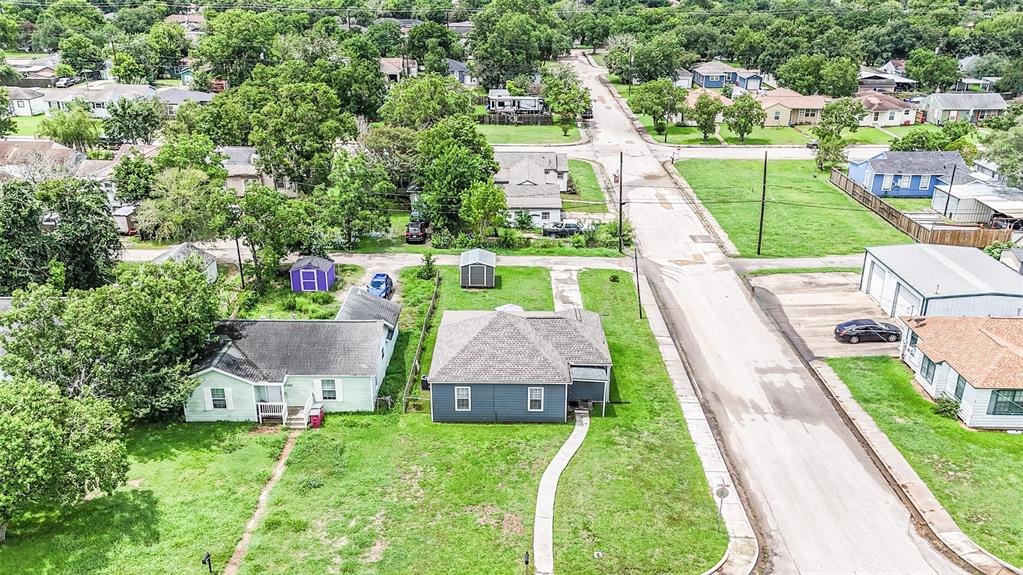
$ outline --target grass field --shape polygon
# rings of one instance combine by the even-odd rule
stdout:
[[[35,136],[41,123],[46,117],[44,114],[34,116],[14,116],[13,118],[15,126],[14,134],[24,136]]]
[[[128,475],[128,484],[109,496],[101,495],[66,510],[39,510],[13,522],[6,543],[0,546],[0,570],[6,575],[40,574],[65,575],[171,575],[200,572],[197,568],[204,553],[210,551],[219,571],[231,555],[283,444],[283,433],[255,434],[250,424],[174,424],[140,426],[126,433],[131,466]]]
[[[892,137],[879,129],[871,127],[859,127],[854,133],[847,130],[843,130],[842,137],[847,141],[849,145],[887,145],[892,139]]]
[[[608,209],[606,203],[607,199],[598,179],[593,165],[587,161],[570,159],[569,164],[570,175],[577,191],[575,194],[562,194],[563,209],[567,211],[591,213],[606,213]]]
[[[909,238],[827,182],[826,175],[816,172],[813,161],[797,160],[782,160],[769,163],[762,257],[790,257],[836,255],[859,253],[866,246],[911,242]],[[677,163],[677,168],[744,257],[755,257],[760,206],[762,162],[749,160],[685,160]]]
[[[736,145],[802,145],[809,141],[808,137],[791,127],[757,127],[740,142],[738,138],[727,126],[722,124],[720,128],[721,135],[729,144]]]
[[[933,414],[931,404],[912,385],[912,374],[904,364],[891,357],[864,357],[826,360],[849,387],[853,396],[887,435],[966,534],[989,551],[1012,565],[1023,565],[1023,515],[1020,511],[1019,498],[1023,490],[1023,436],[994,432],[982,432],[966,429],[958,421]]]
[[[45,52],[34,52],[11,50],[4,50],[2,54],[4,58],[25,59],[29,59],[42,58],[48,56],[49,54]]]
[[[886,127],[885,130],[892,133],[899,137],[902,137],[915,130],[922,130],[930,132],[935,132],[940,131],[941,127],[928,123],[918,124],[907,126]]]
[[[884,198],[884,201],[903,212],[920,211],[924,210],[930,207],[932,202],[931,198]]]
[[[338,296],[366,271],[358,265],[340,264],[335,266],[336,280],[329,292],[306,292],[296,293],[292,291],[287,273],[277,278],[272,288],[260,295],[247,290],[239,299],[240,307],[237,315],[238,319],[334,319],[341,302]]]
[[[587,270],[578,274],[585,307],[601,314],[614,364],[613,373],[612,400],[624,402],[609,407],[606,417],[593,416],[588,436],[560,480],[556,502],[554,535],[555,563],[558,572],[580,574],[628,573],[699,573],[713,566],[722,557],[728,540],[726,534],[716,529],[717,512],[648,321],[637,318],[635,288],[630,274],[605,270]],[[604,553],[601,559],[593,558],[596,551]]]
[[[576,126],[571,127],[567,136],[563,135],[560,126],[493,125],[477,124],[478,131],[484,135],[489,144],[541,144],[574,143],[580,140],[580,133]]]
[[[716,145],[721,144],[713,134],[709,134],[705,142],[702,134],[697,128],[689,126],[679,127],[670,122],[667,130],[668,134],[667,143],[678,145]],[[652,116],[642,115],[637,117],[641,123],[646,129],[651,138],[660,143],[664,143],[664,135],[655,133]]]

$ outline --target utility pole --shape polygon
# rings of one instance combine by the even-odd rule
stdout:
[[[631,98],[631,90],[633,82],[634,66],[633,46],[630,45],[629,58],[629,67],[628,90],[628,98]]]
[[[951,192],[954,180],[956,174],[957,164],[953,164],[953,168],[946,193],[946,200],[945,205],[943,209],[943,216],[948,217],[948,209],[950,201],[951,196]]]
[[[760,211],[758,232],[757,247],[756,252],[758,256],[761,255],[762,242],[765,211],[766,199],[767,171],[767,151],[765,151],[764,156],[762,188],[762,195],[760,205]]]
[[[624,253],[623,236],[623,208],[624,204],[623,193],[623,161],[624,153],[620,151],[620,156],[619,179],[619,216],[618,220],[619,248],[619,253]]]

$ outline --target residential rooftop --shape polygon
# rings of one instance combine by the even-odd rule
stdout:
[[[932,244],[906,244],[865,248],[900,278],[925,297],[934,298],[984,294],[1002,294],[1023,297],[1023,275],[1018,274],[977,248]]]
[[[402,306],[399,304],[383,298],[369,294],[365,289],[355,286],[351,286],[348,291],[335,319],[343,321],[381,320],[393,328],[397,326],[398,319]]]
[[[904,317],[903,320],[918,337],[917,347],[933,362],[946,362],[975,388],[984,389],[1023,389],[1023,318],[969,317]]]

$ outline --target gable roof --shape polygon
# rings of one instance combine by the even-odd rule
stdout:
[[[689,90],[686,97],[688,106],[691,107],[695,106],[697,101],[700,96],[706,94],[718,100],[722,105],[727,106],[731,105],[732,100],[715,90],[710,90],[702,87],[699,87]]]
[[[1006,108],[1007,104],[1004,98],[997,93],[936,93],[926,96],[924,100],[944,110],[953,109],[958,110],[981,109],[993,109],[1002,110]]]
[[[727,75],[738,71],[732,66],[719,60],[711,60],[711,61],[703,63],[694,68],[694,72],[698,73],[704,76],[713,75]]]
[[[371,295],[363,289],[351,285],[335,319],[341,321],[381,320],[391,327],[396,327],[398,319],[402,306],[387,299]]]
[[[192,90],[176,87],[161,88],[156,91],[156,95],[164,104],[181,104],[186,101],[193,101],[199,103],[206,103],[210,101],[214,98],[214,94],[207,92]]]
[[[1023,318],[965,317],[924,317],[916,318],[904,317],[904,322],[920,337],[916,346],[934,362],[946,362],[972,386],[981,389],[1023,389]]]
[[[561,190],[558,178],[558,173],[567,171],[567,154],[551,152],[498,152],[493,155],[500,168],[494,176],[494,181],[504,189],[508,208],[513,210],[517,208],[561,208],[562,202],[560,195]]]
[[[81,161],[85,156],[79,152],[55,142],[43,140],[21,140],[17,141],[5,140],[0,140],[0,165],[17,165],[37,161],[41,158],[53,162],[68,163]]]
[[[462,72],[466,72],[470,69],[467,64],[453,59],[447,58],[448,72],[450,73]]]
[[[855,97],[862,103],[868,112],[912,109],[914,106],[900,99],[885,93],[874,91],[862,91],[857,93]]]
[[[904,244],[866,248],[867,252],[874,256],[906,283],[923,296],[929,298],[991,294],[1001,294],[1023,298],[1023,278],[1018,274],[977,248],[932,244]]]
[[[382,321],[278,320],[229,320],[218,322],[213,341],[196,365],[196,370],[217,369],[252,382],[282,382],[286,376],[376,376],[386,329]]]
[[[866,160],[876,174],[886,174],[933,175],[950,177],[955,165],[956,175],[955,184],[970,181],[970,169],[958,151],[886,151]]]
[[[525,383],[571,384],[571,368],[575,366],[610,366],[611,360],[598,315],[590,311],[573,309],[559,312],[446,311],[442,317],[428,380],[438,383],[512,384]]]
[[[44,97],[44,93],[36,89],[14,86],[7,86],[6,88],[8,92],[10,100],[31,100]]]
[[[476,248],[461,253],[459,259],[459,266],[463,266],[472,264],[481,263],[492,267],[496,266],[496,255],[492,252],[484,249]]]
[[[156,256],[150,261],[155,264],[161,264],[168,261],[181,262],[193,257],[199,258],[205,267],[215,264],[216,260],[215,256],[209,252],[198,247],[191,243],[186,242],[174,246]]]
[[[765,109],[772,106],[778,105],[791,110],[804,109],[823,109],[829,100],[828,98],[822,95],[811,95],[805,96],[787,88],[779,88],[765,93],[759,97],[762,107]]]
[[[322,257],[309,255],[301,257],[291,266],[290,271],[312,268],[324,271],[329,271],[334,265],[333,261]]]

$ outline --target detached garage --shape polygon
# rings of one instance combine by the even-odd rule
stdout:
[[[496,255],[492,252],[481,249],[474,249],[460,253],[460,284],[462,288],[495,288],[496,272]]]
[[[1023,315],[1023,277],[976,248],[930,244],[910,244],[867,248],[859,288],[877,302],[885,313],[892,317],[905,316],[985,316],[1014,317]]]

